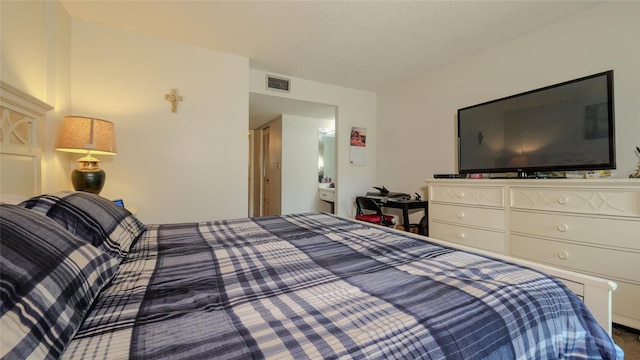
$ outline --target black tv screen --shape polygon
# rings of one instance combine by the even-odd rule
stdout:
[[[613,70],[593,75],[464,108],[458,110],[458,169],[461,174],[474,173],[494,173],[517,172],[523,174],[542,172],[615,169]]]

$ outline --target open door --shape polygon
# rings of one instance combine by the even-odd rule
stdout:
[[[261,154],[262,158],[261,160],[262,184],[262,189],[261,190],[262,198],[261,216],[274,215],[278,215],[273,213],[273,209],[271,209],[271,186],[270,182],[271,176],[271,162],[270,139],[270,128],[268,127],[261,131],[262,141],[261,140],[262,148]]]

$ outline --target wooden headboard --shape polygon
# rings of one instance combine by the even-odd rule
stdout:
[[[0,81],[0,202],[12,196],[33,196],[41,193],[41,152],[38,142],[37,129],[47,112],[54,108],[36,98]]]

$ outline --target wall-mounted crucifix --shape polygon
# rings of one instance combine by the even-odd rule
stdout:
[[[177,106],[179,101],[183,101],[183,97],[177,95],[176,89],[170,89],[170,94],[165,94],[165,100],[169,101],[171,104],[171,111],[175,113],[177,113]]]

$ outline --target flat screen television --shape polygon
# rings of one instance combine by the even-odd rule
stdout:
[[[460,174],[481,173],[517,173],[519,177],[530,177],[538,173],[553,173],[569,171],[615,169],[613,70],[604,72],[460,109],[457,114],[458,136],[458,170]]]

